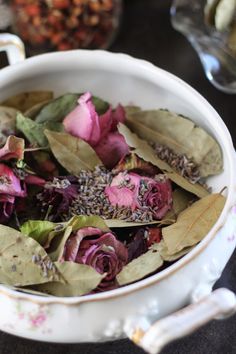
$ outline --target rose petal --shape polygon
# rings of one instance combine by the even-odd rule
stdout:
[[[107,196],[111,205],[115,206],[124,207],[130,207],[134,210],[136,208],[140,206],[138,199],[138,195],[141,177],[134,173],[126,174],[121,172],[116,176],[113,179],[110,186],[105,187],[105,193]],[[122,187],[122,183],[129,182],[129,187]]]
[[[112,131],[116,130],[118,123],[124,123],[125,121],[126,116],[125,115],[125,111],[122,105],[119,104],[116,108],[112,113],[112,120],[111,131]]]
[[[45,180],[37,176],[33,175],[27,175],[24,180],[25,180],[25,183],[28,184],[41,186],[45,186],[43,185],[47,182]]]
[[[80,244],[84,237],[88,236],[101,235],[102,233],[102,231],[100,229],[92,227],[85,227],[87,228],[83,228],[77,231],[76,235],[69,238],[67,242],[65,247],[64,258],[65,261],[76,261],[76,257],[79,249]]]
[[[80,97],[78,101],[79,105],[71,112],[66,116],[63,122],[66,131],[72,135],[80,138],[84,140],[93,146],[99,142],[100,136],[100,130],[99,119],[98,115],[95,110],[95,106],[93,104],[91,100],[91,95],[88,91]]]
[[[98,145],[94,147],[94,149],[104,164],[107,168],[112,168],[117,164],[120,159],[128,153],[129,153],[129,148],[125,141],[124,137],[119,133],[117,132],[113,132],[115,133],[110,133],[100,141]]]
[[[8,160],[13,158],[18,159],[23,159],[24,155],[24,140],[20,138],[13,136],[9,136],[5,144],[0,150],[0,160]]]
[[[99,120],[101,135],[100,141],[101,140],[108,135],[108,134],[111,130],[112,124],[112,109],[111,107],[102,115],[100,115]]]
[[[0,192],[1,194],[5,194],[13,196],[24,197],[26,196],[26,191],[22,189],[20,181],[18,177],[16,177],[12,170],[7,166],[3,164],[0,164]]]

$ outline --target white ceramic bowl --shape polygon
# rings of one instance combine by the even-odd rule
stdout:
[[[236,245],[236,164],[234,150],[229,132],[219,116],[206,100],[187,84],[169,73],[160,69],[145,61],[135,59],[127,55],[110,53],[102,51],[87,51],[78,50],[74,51],[47,54],[31,58],[0,71],[0,100],[23,91],[39,89],[53,90],[56,95],[71,91],[80,92],[88,90],[112,103],[135,104],[147,109],[160,107],[169,109],[189,117],[215,137],[222,148],[224,160],[224,172],[208,180],[214,191],[219,191],[227,185],[227,200],[223,211],[217,222],[202,242],[183,258],[161,272],[137,283],[115,290],[98,294],[72,298],[41,297],[21,293],[10,290],[4,286],[0,286],[0,329],[6,332],[33,339],[55,342],[73,342],[104,341],[127,336],[151,353],[157,353],[164,344],[191,331],[214,317],[235,312],[235,295],[227,290],[219,290],[211,294],[212,287],[221,274]],[[11,61],[18,61],[12,46],[9,53]],[[169,315],[190,303],[195,303],[173,315]],[[157,324],[151,325],[158,320]]]

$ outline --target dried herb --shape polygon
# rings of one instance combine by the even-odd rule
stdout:
[[[168,147],[180,154],[185,154],[188,158],[192,158],[199,167],[201,177],[204,177],[222,172],[223,163],[221,150],[217,142],[205,131],[201,128],[197,126],[190,120],[167,110],[153,110],[151,111],[141,111],[127,115],[127,124],[132,131],[142,138],[149,142],[157,143]]]
[[[193,184],[180,175],[175,172],[167,163],[159,159],[150,145],[146,141],[141,139],[135,134],[130,131],[125,125],[120,123],[118,127],[119,132],[123,135],[125,139],[127,144],[132,148],[132,152],[134,153],[144,160],[151,163],[156,166],[165,174],[175,183],[184,189],[196,195],[201,198],[209,194],[209,192],[199,184]]]
[[[179,259],[191,251],[194,247],[189,247],[185,248],[182,250],[173,254],[170,254],[168,251],[168,249],[164,241],[162,239],[157,245],[158,252],[159,252],[161,256],[164,261],[172,262],[177,260]]]
[[[55,262],[54,264],[62,275],[66,282],[64,285],[60,282],[51,282],[39,285],[34,287],[36,290],[52,295],[61,297],[78,296],[84,295],[89,293],[98,286],[102,279],[104,278],[105,274],[100,274],[90,266],[76,263],[72,262]]]
[[[88,170],[92,170],[96,165],[100,165],[102,164],[95,152],[86,142],[80,139],[65,133],[58,133],[47,130],[44,132],[49,142],[50,147],[55,157],[62,166],[70,173],[76,175],[83,169]]]
[[[26,111],[35,105],[42,102],[47,100],[51,100],[53,97],[53,92],[49,91],[33,91],[31,92],[26,92],[18,94],[7,99],[2,102],[1,105],[2,105],[14,108],[22,112]]]
[[[164,241],[166,244],[170,255],[175,254],[180,251],[186,248],[194,245],[202,240],[207,234],[215,223],[219,217],[221,213],[225,203],[225,197],[220,194],[212,194],[199,200],[183,211],[179,216],[176,223],[170,226],[163,228],[162,233]]]
[[[0,226],[0,282],[6,284],[14,286],[26,286],[36,284],[45,283],[49,281],[61,281],[62,279],[59,273],[57,272],[45,250],[33,239],[25,236],[21,233],[7,226],[1,225]]]
[[[154,244],[146,253],[135,259],[123,267],[122,271],[117,275],[117,280],[120,286],[135,282],[141,279],[154,272],[163,265],[163,260],[160,255],[158,251],[158,244]]]

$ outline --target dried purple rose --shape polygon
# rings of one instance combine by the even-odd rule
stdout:
[[[103,233],[100,229],[92,227],[87,227],[82,229],[81,229],[67,240],[65,247],[63,260],[68,261],[72,261],[77,263],[90,265],[100,273],[106,273],[106,275],[99,287],[107,288],[114,284],[116,275],[120,272],[128,260],[128,252],[123,243],[116,239],[115,235],[111,232]]]
[[[77,178],[72,176],[68,176],[64,177],[54,177],[52,181],[45,182],[43,191],[36,195],[41,204],[41,208],[43,212],[49,212],[48,219],[52,221],[57,221],[63,219],[63,214],[67,213],[72,202],[76,198],[78,189]]]

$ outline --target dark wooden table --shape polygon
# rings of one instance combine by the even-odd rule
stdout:
[[[234,95],[226,95],[216,90],[206,79],[198,58],[190,45],[183,36],[173,30],[170,23],[169,10],[171,0],[126,0],[122,25],[120,33],[110,51],[127,53],[136,57],[148,60],[156,65],[177,75],[198,90],[217,110],[230,130],[234,143],[236,142],[236,132],[235,113],[236,107]],[[223,321],[215,321],[190,336],[172,344],[163,350],[163,354],[236,354],[236,316]],[[92,354],[140,354],[144,352],[135,346],[127,340],[112,342],[104,344],[59,345],[35,342],[14,337],[4,333],[0,332],[0,354]],[[216,287],[225,286],[236,292],[236,257],[233,255]],[[4,56],[0,56],[0,68],[4,61]]]

